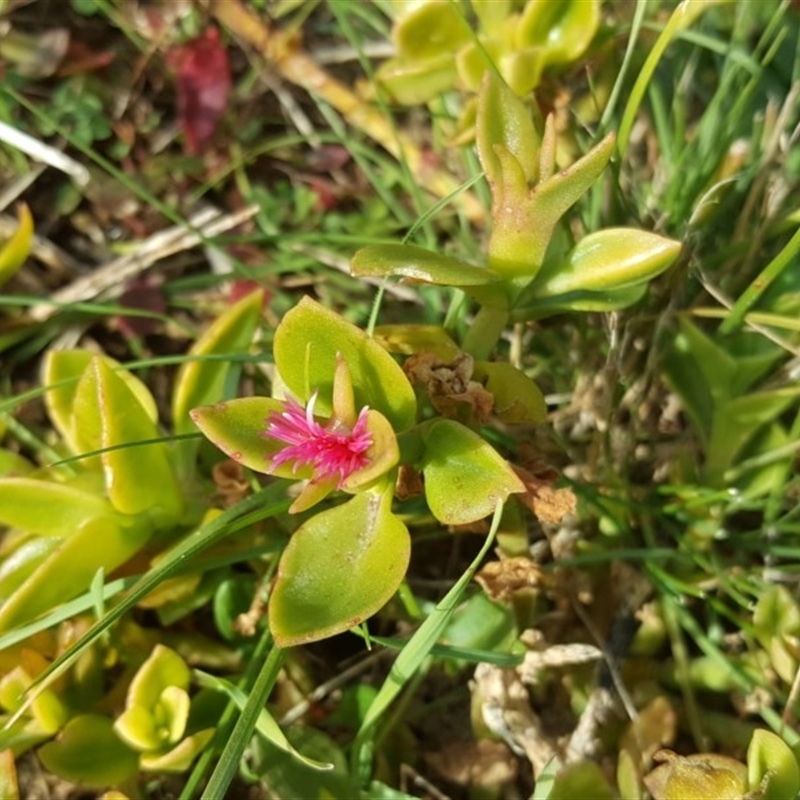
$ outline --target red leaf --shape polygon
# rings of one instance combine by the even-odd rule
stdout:
[[[264,288],[261,284],[253,280],[239,279],[232,282],[228,295],[228,300],[232,306],[241,299],[254,291],[260,290],[264,291],[264,299],[261,307],[266,309],[272,297],[272,293]]]
[[[132,281],[122,294],[119,300],[119,306],[136,310],[150,311],[160,314],[166,313],[167,308],[166,299],[160,286],[146,279]],[[144,316],[126,316],[117,316],[117,326],[124,336],[128,338],[136,338],[143,337],[155,331],[161,323],[158,319]]]
[[[179,122],[184,135],[187,152],[191,155],[198,155],[206,149],[212,137],[218,122],[226,109],[231,83],[230,67],[227,51],[220,43],[218,30],[209,27],[205,33],[181,46],[172,49],[167,55],[167,63],[171,65],[176,74],[177,84]]]

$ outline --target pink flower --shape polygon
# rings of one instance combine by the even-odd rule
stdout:
[[[294,472],[304,466],[310,466],[314,472],[313,482],[335,482],[338,489],[353,472],[364,468],[369,462],[366,453],[373,443],[373,437],[367,427],[367,407],[363,407],[351,429],[334,416],[324,428],[314,417],[313,411],[317,396],[316,391],[311,397],[305,409],[291,396],[284,401],[284,409],[279,412],[272,412],[267,419],[267,428],[264,435],[287,445],[270,459],[270,469],[274,470],[281,465],[292,462]]]

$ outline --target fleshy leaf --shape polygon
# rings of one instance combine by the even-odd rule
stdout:
[[[182,365],[177,375],[172,403],[173,428],[177,434],[191,432],[193,428],[189,416],[190,408],[216,402],[222,399],[226,379],[231,367],[229,362],[218,360],[191,360],[192,356],[221,355],[247,351],[258,323],[264,296],[263,291],[255,291],[247,295],[219,317],[214,322],[196,342],[189,351],[190,359]]]
[[[191,419],[209,440],[230,458],[248,468],[261,473],[271,472],[279,477],[310,478],[310,470],[301,470],[294,474],[290,465],[282,466],[273,471],[269,469],[271,459],[284,445],[278,441],[264,437],[269,414],[282,412],[284,401],[265,397],[245,397],[222,402],[194,409],[190,412]]]
[[[404,57],[411,61],[422,61],[445,54],[451,54],[473,36],[458,5],[453,3],[425,2],[401,18],[396,24],[393,32],[398,51]]]
[[[682,243],[649,232],[626,228],[609,228],[585,236],[570,253],[566,264],[544,270],[539,274],[533,289],[539,297],[553,296],[579,291],[604,292],[616,290],[648,281],[668,268],[680,253]]]
[[[50,536],[40,536],[25,540],[11,552],[4,556],[0,565],[0,603],[13,594],[61,543],[61,539]]]
[[[148,526],[122,528],[115,519],[97,516],[82,525],[38,566],[34,572],[0,608],[0,632],[6,632],[16,625],[29,621],[42,613],[87,591],[100,567],[108,574],[132,557],[150,537],[153,530]]]
[[[124,380],[102,358],[95,358],[82,378],[76,402],[76,410],[80,401],[84,402],[81,415],[76,414],[76,421],[84,417],[89,410],[96,408],[100,423],[101,433],[100,448],[114,448],[101,454],[108,496],[115,508],[126,514],[146,513],[161,524],[170,524],[180,516],[182,498],[169,460],[167,446],[158,440],[159,432],[143,406]],[[144,440],[150,443],[136,445]]]
[[[536,384],[522,372],[511,364],[504,362],[477,361],[474,366],[473,378],[483,383],[485,387],[494,397],[493,413],[506,423],[519,423],[540,424],[546,421],[547,409],[543,394]]]
[[[181,739],[185,730],[189,711],[189,699],[187,691],[190,679],[190,671],[183,658],[170,648],[158,644],[133,678],[127,693],[125,710],[115,723],[115,731],[132,747],[143,752],[154,751],[163,752]]]
[[[33,220],[27,205],[21,203],[18,208],[18,227],[12,236],[0,246],[0,286],[7,282],[19,269],[24,263],[29,253],[33,236]]]
[[[576,60],[585,52],[596,32],[600,21],[600,3],[596,0],[528,0],[515,31],[517,45],[521,48],[532,46],[540,47],[544,50],[547,63],[554,64],[565,64]]]
[[[3,448],[0,448],[0,478],[19,477],[29,475],[36,471],[36,467],[27,459],[14,451]]]
[[[613,800],[617,796],[608,783],[600,766],[591,761],[583,760],[564,766],[556,775],[550,793],[546,796],[550,798],[568,800],[577,800],[590,797],[594,800]]]
[[[7,711],[16,711],[21,708],[26,698],[26,693],[32,683],[31,674],[35,674],[46,666],[44,658],[35,651],[28,651],[22,655],[24,661],[42,661],[35,669],[18,666],[0,677],[0,708]],[[47,735],[53,735],[62,727],[69,717],[70,712],[54,691],[46,690],[37,696],[32,702],[27,712],[34,723],[37,731]]]
[[[742,798],[747,790],[747,769],[744,764],[728,756],[709,753],[700,753],[687,756],[672,755],[666,763],[662,763],[644,777],[644,783],[654,800],[707,800],[707,798]]]
[[[452,54],[446,53],[438,57],[421,61],[413,61],[402,58],[390,58],[382,64],[376,75],[376,82],[390,94],[392,101],[405,105],[413,105],[426,102],[450,88],[454,82],[455,72]]]
[[[482,30],[492,33],[499,29],[512,11],[513,5],[512,0],[471,0],[470,4],[478,20]]]
[[[786,587],[777,585],[769,587],[759,595],[753,615],[753,624],[756,638],[768,655],[772,668],[787,684],[791,684],[797,671],[798,661],[795,648],[791,646],[790,641],[800,636],[800,607]]]
[[[139,705],[134,705],[125,709],[119,717],[114,721],[114,732],[130,747],[140,752],[158,751],[164,743],[160,737],[153,713],[149,709]]]
[[[796,797],[800,788],[800,770],[792,749],[777,735],[765,729],[756,729],[753,734],[747,753],[748,782],[750,790],[759,792],[758,796],[764,800],[779,800]]]
[[[88,786],[100,788],[119,784],[135,775],[138,770],[138,755],[121,742],[114,732],[111,720],[102,715],[87,714],[73,718],[66,726],[57,740],[49,743],[39,749],[38,756],[49,772],[62,778]]]
[[[573,204],[584,195],[600,176],[609,162],[614,149],[615,137],[614,133],[610,133],[585,155],[569,167],[554,174],[537,186],[535,208],[547,216],[548,224],[554,225]]]
[[[528,184],[534,183],[538,176],[538,158],[540,138],[534,127],[530,111],[525,105],[493,71],[489,70],[484,76],[478,100],[478,110],[476,134],[476,141],[479,158],[494,193],[504,189],[509,178],[508,165],[504,165],[498,156],[497,147],[501,146],[510,156]]]
[[[136,705],[148,708],[154,707],[156,703],[160,701],[163,691],[169,687],[174,686],[183,689],[188,688],[191,674],[188,666],[181,656],[173,650],[158,643],[153,650],[151,654],[137,672],[131,683],[127,698],[127,705],[131,706]]]
[[[524,491],[524,485],[504,459],[478,435],[459,423],[449,420],[436,420],[428,426],[424,438],[425,450],[422,466],[425,482],[425,493],[429,508],[437,519],[446,524],[466,524],[484,518],[494,511],[498,501],[505,501],[510,494]]]
[[[397,324],[379,326],[375,327],[374,336],[388,351],[405,355],[409,355],[423,351],[431,352],[441,360],[446,362],[452,360],[460,353],[460,349],[442,327],[434,325],[406,324]]]
[[[191,360],[192,357],[217,356],[247,351],[252,341],[259,319],[265,293],[259,289],[246,295],[215,320],[189,351],[189,360],[182,364],[177,376],[172,401],[172,414],[173,428],[176,434],[185,434],[194,430],[189,411],[194,407],[222,400],[225,387],[233,366],[228,360]],[[195,465],[199,441],[194,438],[177,442],[175,448],[176,468],[180,476],[191,476]]]
[[[640,301],[647,292],[647,284],[644,283],[607,291],[576,291],[550,297],[523,296],[518,307],[512,312],[512,319],[517,321],[543,318],[553,314],[567,312],[604,312],[626,308]]]
[[[540,47],[530,47],[506,54],[501,59],[500,66],[502,75],[514,93],[522,97],[538,86],[541,80],[541,74],[547,62],[547,52]]]
[[[74,418],[74,405],[79,388],[79,381],[95,355],[87,350],[49,350],[45,355],[42,373],[42,383],[49,389],[45,395],[45,402],[50,418],[59,432],[69,444],[72,451],[77,454],[99,447],[101,435],[96,410],[90,409],[76,425]],[[106,356],[99,356],[120,375],[141,404],[149,418],[155,423],[157,419],[157,410],[154,398],[142,381],[126,370],[121,369],[118,362]],[[87,428],[91,428],[94,433],[87,433]]]
[[[351,262],[351,273],[357,276],[398,276],[436,285],[455,286],[475,286],[489,284],[498,280],[500,276],[485,268],[467,264],[452,257],[441,255],[433,251],[412,245],[396,244],[369,245],[356,252]]]
[[[103,515],[113,515],[113,509],[105,498],[80,490],[68,485],[29,478],[5,478],[0,481],[0,523],[40,536],[65,538],[72,534],[79,526],[90,519]]]
[[[405,575],[410,555],[410,538],[405,525],[391,511],[392,491],[382,493],[362,492],[346,503],[313,516],[294,533],[282,556],[269,606],[269,622],[276,644],[281,647],[293,646],[329,637],[355,626],[375,613],[392,597]]]
[[[160,753],[143,753],[140,758],[140,765],[143,770],[152,771],[178,773],[186,771],[194,760],[205,748],[213,737],[215,731],[211,729],[205,729],[185,738],[169,751]]]
[[[416,399],[412,388],[400,367],[380,345],[355,326],[308,297],[304,297],[297,306],[286,314],[276,330],[274,344],[274,359],[281,377],[293,395],[305,403],[315,389],[319,391],[317,410],[321,415],[331,414],[333,380],[338,353],[342,356],[350,372],[357,409],[367,406],[380,412],[388,419],[396,431],[401,431],[413,425],[416,414]]]

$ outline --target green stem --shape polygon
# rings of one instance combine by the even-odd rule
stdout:
[[[264,707],[277,679],[284,657],[284,650],[273,646],[267,657],[250,694],[248,701],[237,722],[202,795],[202,800],[215,800],[226,796],[227,789],[238,771],[242,755],[253,734],[260,712]]]
[[[509,322],[509,312],[504,309],[490,308],[485,306],[480,309],[462,342],[462,349],[478,360],[484,360],[488,359]]]

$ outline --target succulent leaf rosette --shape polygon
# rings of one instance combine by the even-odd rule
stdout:
[[[382,64],[377,74],[377,80],[398,103],[409,104],[428,102],[441,93],[456,88],[472,92],[477,91],[484,71],[492,64],[520,97],[536,88],[545,69],[567,65],[578,60],[590,46],[600,23],[600,3],[596,0],[528,0],[524,3],[513,3],[508,0],[472,0],[468,3],[433,0],[403,0],[394,3],[396,16],[392,32],[397,54]]]
[[[333,635],[360,623],[381,608],[395,593],[406,573],[411,551],[408,529],[392,507],[400,462],[411,465],[423,473],[425,497],[434,516],[444,524],[465,524],[483,518],[510,495],[525,489],[509,464],[475,431],[455,420],[437,418],[417,422],[417,395],[402,369],[378,341],[309,298],[305,298],[281,320],[275,334],[274,357],[281,397],[245,397],[193,409],[191,417],[207,438],[232,459],[254,471],[303,483],[289,510],[293,513],[306,512],[336,491],[352,496],[337,506],[333,497],[323,510],[307,518],[293,534],[281,557],[268,606],[270,629],[280,647],[299,644]],[[538,389],[529,381],[533,412],[540,414]]]
[[[648,281],[665,270],[679,257],[681,243],[651,232],[628,228],[611,228],[589,233],[571,248],[550,246],[564,215],[600,178],[615,149],[615,136],[610,133],[574,164],[559,170],[556,163],[556,132],[553,117],[548,117],[541,131],[535,126],[530,111],[498,74],[488,69],[483,77],[477,104],[476,147],[492,195],[491,228],[486,265],[475,265],[409,244],[380,244],[363,247],[354,256],[350,267],[354,276],[396,277],[443,286],[458,287],[480,304],[481,311],[461,347],[474,355],[487,358],[508,322],[536,319],[567,311],[608,311],[630,306],[645,294]]]
[[[336,490],[353,496],[350,500],[311,516],[295,531],[282,556],[269,605],[270,626],[277,644],[286,646],[322,638],[354,626],[373,614],[390,599],[405,575],[410,555],[409,531],[391,509],[399,451],[395,430],[410,427],[416,416],[416,402],[413,390],[399,366],[379,344],[331,311],[306,298],[284,317],[276,332],[274,351],[276,370],[286,390],[283,397],[247,397],[193,409],[190,416],[207,437],[228,456],[254,471],[305,482],[290,508],[292,514],[308,510]]]
[[[290,508],[291,514],[307,510],[337,489],[353,495],[390,480],[390,473],[400,458],[394,427],[387,414],[400,424],[413,422],[416,404],[413,392],[397,363],[378,345],[352,325],[307,298],[286,316],[276,332],[275,359],[279,379],[287,388],[283,397],[259,397],[241,398],[192,410],[191,417],[209,439],[231,458],[254,471],[306,482]],[[379,380],[382,374],[387,384],[397,386],[404,405],[385,405],[387,394]],[[363,379],[367,375],[382,391],[376,392]]]

